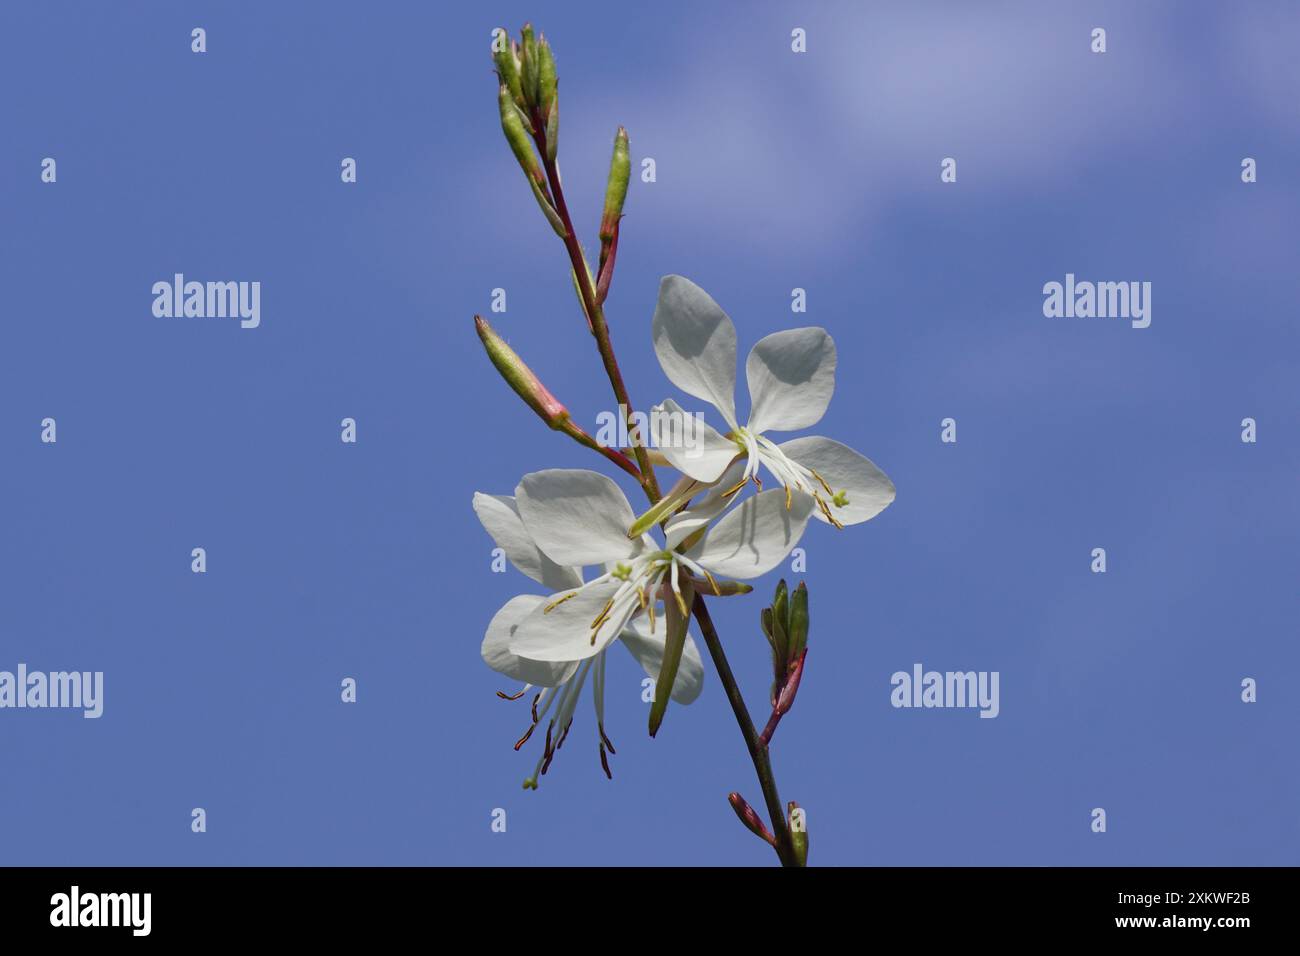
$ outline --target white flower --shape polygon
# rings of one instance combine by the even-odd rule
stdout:
[[[535,687],[541,688],[532,701],[532,724],[514,748],[519,750],[541,722],[554,711],[547,726],[545,746],[532,775],[524,784],[535,789],[538,776],[544,772],[567,732],[587,677],[592,680],[602,767],[609,774],[605,751],[615,752],[603,727],[606,660],[603,652],[583,661],[536,661],[515,654],[508,648],[519,622],[550,599],[541,595],[521,594],[509,600],[491,619],[481,647],[482,657],[491,668],[526,685],[517,694],[498,696],[515,701]],[[550,559],[537,547],[521,521],[514,497],[476,493],[472,503],[482,524],[515,567],[551,592],[571,590],[582,585],[581,567],[561,566]],[[631,621],[618,636],[651,678],[658,678],[664,655],[664,636],[651,634],[642,621]],[[687,705],[697,698],[703,685],[704,667],[698,650],[688,634],[673,686],[672,700]]]
[[[761,464],[786,488],[787,497],[798,491],[813,497],[816,517],[837,527],[867,521],[893,502],[896,490],[887,476],[868,459],[841,443],[814,435],[776,444],[765,434],[808,428],[821,420],[834,390],[836,351],[832,338],[824,329],[811,327],[780,331],[758,341],[746,360],[746,373],[751,401],[750,419],[743,427],[738,423],[735,406],[737,340],[733,322],[705,291],[680,275],[663,278],[653,319],[653,345],[666,376],[683,392],[714,404],[731,430],[726,437],[704,424],[699,448],[674,447],[671,435],[653,435],[660,451],[675,468],[702,484],[716,483],[738,455],[746,456],[740,484],[756,478]],[[678,420],[685,414],[676,403],[668,399],[659,408],[671,414],[651,417],[651,423]]]
[[[580,586],[571,586],[552,601],[532,611],[517,624],[508,648],[514,654],[539,662],[578,661],[600,654],[634,616],[646,611],[654,630],[654,606],[657,599],[673,600],[683,619],[689,616],[689,601],[685,594],[691,579],[707,581],[716,590],[716,577],[745,579],[760,576],[781,562],[799,540],[812,509],[812,500],[804,495],[789,509],[782,492],[766,492],[749,498],[700,537],[707,522],[727,505],[721,492],[706,496],[695,509],[675,516],[667,523],[663,546],[647,533],[628,538],[635,516],[620,487],[608,477],[592,471],[556,469],[526,474],[515,493],[519,514],[532,541],[555,563],[576,566],[604,566],[604,573]],[[689,539],[699,537],[684,553],[674,550]]]

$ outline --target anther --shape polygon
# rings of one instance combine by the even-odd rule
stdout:
[[[544,614],[548,613],[556,607],[574,597],[576,597],[579,591],[575,590],[546,605],[543,611]]]
[[[597,630],[602,625],[610,611],[614,603],[614,598],[611,597],[604,606],[601,612],[593,621],[590,626],[593,630]],[[594,643],[594,633],[593,635],[593,645]]]
[[[518,752],[530,738],[538,724],[533,723],[524,734],[516,743],[513,749]]]

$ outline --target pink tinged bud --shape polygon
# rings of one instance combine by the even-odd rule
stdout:
[[[522,360],[481,316],[475,315],[476,329],[490,360],[508,384],[538,415],[552,429],[563,430],[570,416],[566,407],[554,397]]]
[[[739,793],[731,792],[727,797],[733,809],[744,826],[761,839],[770,845],[775,846],[775,840],[758,815]]]
[[[779,692],[774,710],[777,715],[783,715],[789,711],[793,705],[798,691],[805,663],[807,652],[806,648],[789,668],[785,681]]]

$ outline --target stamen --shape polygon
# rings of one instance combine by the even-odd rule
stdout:
[[[544,614],[548,613],[556,607],[581,593],[577,590],[574,590],[552,602],[547,605],[546,606],[543,611]]]
[[[616,754],[616,750],[606,734],[603,725],[598,725],[599,736],[604,747],[612,754]]]
[[[614,604],[614,599],[612,596],[606,603],[598,616],[593,621],[590,626],[593,631],[598,630],[605,620]],[[592,643],[595,644],[595,635],[593,632]]]
[[[822,477],[815,469],[808,468],[808,470],[811,474],[821,485],[828,495],[834,497],[835,493],[832,489]]]
[[[689,618],[690,613],[682,595],[679,592],[675,591],[673,593],[680,612],[683,618]]]
[[[680,588],[677,562],[673,560],[671,568],[671,576],[670,580],[672,592],[683,618],[689,618],[689,612]]]
[[[746,476],[740,481],[728,490],[723,492],[723,497],[730,498],[742,490],[748,483],[750,479],[750,476]]]
[[[534,698],[531,705],[531,714],[534,725],[539,722],[539,718],[537,708],[538,703],[541,698],[542,694],[538,693]]]
[[[513,748],[515,751],[519,751],[530,738],[538,725],[534,722],[525,733],[515,744]]]
[[[529,688],[530,687],[526,686],[514,695],[509,695],[498,690],[495,695],[500,699],[510,701],[518,700],[524,696]]]
[[[612,780],[612,773],[610,769],[606,755],[606,749],[604,743],[601,743],[600,748],[600,759],[602,767],[608,779]]]
[[[815,494],[814,497],[822,513],[832,525],[838,529],[842,530],[844,525],[834,517],[829,507],[824,500],[819,494]]]
[[[715,579],[707,569],[701,568],[713,591],[716,596],[721,596],[721,591]]]

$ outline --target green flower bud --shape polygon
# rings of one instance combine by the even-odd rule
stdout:
[[[553,164],[556,159],[558,147],[559,112],[557,99],[551,103],[547,117],[546,132],[547,161]]]
[[[540,75],[540,67],[538,46],[531,24],[525,24],[521,31],[521,84],[526,109],[531,109],[537,105]]]
[[[789,630],[789,607],[788,588],[785,580],[781,578],[776,588],[772,605],[772,609],[775,622],[779,625],[781,630],[788,640]],[[788,642],[782,648],[788,647]]]
[[[599,236],[603,244],[612,241],[621,216],[627,192],[630,174],[630,161],[628,136],[625,128],[619,127],[614,142]]]
[[[563,222],[551,202],[546,177],[529,138],[527,119],[515,104],[507,86],[503,83],[499,89],[499,104],[502,127],[508,143],[517,161],[527,176],[532,191],[539,206],[557,234],[563,239],[566,235]]]
[[[503,48],[494,53],[493,57],[500,83],[508,88],[514,101],[521,109],[525,108],[525,102],[523,96],[521,83],[519,45],[512,40],[504,44]]]
[[[492,363],[510,386],[539,416],[551,429],[564,430],[570,417],[565,405],[556,399],[522,360],[482,317],[475,315],[475,323],[477,332]]]
[[[808,835],[802,812],[796,802],[790,801],[788,805],[788,825],[796,862],[799,867],[806,867],[808,851]]]
[[[537,45],[538,65],[537,85],[538,84],[536,103],[539,111],[543,116],[549,116],[552,107],[557,101],[557,78],[555,61],[549,44],[543,35],[539,40]]]
[[[519,165],[530,179],[540,185],[545,185],[546,181],[545,175],[531,144],[528,119],[515,104],[509,90],[508,86],[503,83],[499,88],[499,103],[500,115],[503,131],[509,145]]]
[[[802,582],[795,591],[790,603],[789,619],[790,623],[789,632],[789,642],[787,660],[792,663],[800,658],[806,648],[809,623],[808,600],[808,594],[806,584]]]

